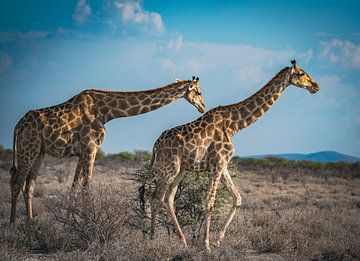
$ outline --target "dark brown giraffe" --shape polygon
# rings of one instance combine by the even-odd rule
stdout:
[[[155,226],[157,201],[160,201],[167,211],[168,216],[172,221],[181,240],[187,246],[186,239],[179,225],[174,208],[174,198],[179,184],[188,171],[209,171],[209,182],[205,208],[205,231],[204,242],[206,249],[210,251],[209,239],[211,212],[214,205],[217,187],[220,180],[233,196],[233,205],[220,232],[218,244],[223,240],[227,229],[237,209],[241,203],[241,197],[231,178],[227,169],[228,164],[234,153],[234,148],[231,139],[237,132],[253,123],[269,109],[290,84],[303,88],[314,94],[319,90],[317,83],[303,70],[298,67],[295,61],[292,61],[292,66],[284,68],[260,90],[250,97],[238,103],[226,106],[220,106],[209,111],[195,121],[163,132],[154,145],[152,162],[150,164],[156,176],[156,184],[151,201],[151,237],[153,237]]]
[[[32,196],[38,171],[45,153],[60,158],[74,156],[78,156],[79,160],[77,165],[72,188],[76,191],[82,181],[84,188],[87,188],[92,175],[94,162],[97,151],[105,137],[105,129],[104,125],[112,119],[142,114],[157,109],[178,99],[184,98],[202,113],[206,111],[197,77],[191,80],[179,80],[163,87],[151,90],[132,92],[108,91],[91,89],[82,92],[63,103],[55,106],[29,111],[18,122],[14,130],[14,143],[13,166],[10,171],[11,175],[11,183],[12,201],[10,222],[14,222],[16,215],[16,204],[21,188],[23,189],[28,218],[32,219]],[[17,163],[15,168],[15,160]]]

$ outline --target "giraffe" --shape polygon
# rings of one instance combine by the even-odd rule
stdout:
[[[172,221],[176,232],[183,244],[187,247],[186,239],[181,229],[176,216],[174,206],[174,199],[178,186],[188,171],[209,171],[209,178],[207,195],[205,203],[204,242],[205,248],[210,252],[209,236],[210,230],[211,212],[215,202],[216,191],[220,180],[232,196],[233,202],[230,210],[220,231],[217,242],[218,246],[225,236],[226,231],[234,216],[237,208],[241,206],[241,196],[230,176],[227,168],[228,164],[234,153],[234,147],[231,140],[236,133],[252,124],[270,108],[290,84],[307,90],[311,93],[316,93],[319,89],[317,83],[302,69],[297,66],[296,61],[292,60],[292,65],[283,69],[263,87],[250,97],[240,102],[231,105],[216,107],[204,114],[195,121],[164,131],[156,141],[153,148],[153,156],[149,167],[155,174],[155,188],[152,194],[150,203],[151,211],[151,238],[153,238],[155,228],[157,204],[161,203],[166,210],[168,218]]]
[[[13,148],[13,165],[10,171],[11,177],[10,185],[12,193],[10,223],[15,222],[17,198],[22,187],[26,206],[28,219],[32,219],[32,196],[39,168],[45,153],[60,158],[78,156],[78,161],[71,191],[77,191],[81,182],[85,190],[92,176],[96,153],[104,139],[106,131],[104,125],[112,119],[142,114],[159,108],[181,98],[185,98],[188,102],[196,107],[200,113],[206,112],[198,77],[191,80],[179,80],[160,88],[150,90],[130,92],[97,90],[93,89],[84,90],[64,103],[50,107],[29,111],[21,118],[14,129]],[[17,163],[15,168],[15,160]]]

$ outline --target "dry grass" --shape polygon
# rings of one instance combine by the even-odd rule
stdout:
[[[77,217],[76,223],[66,222],[65,210],[73,205],[67,197],[77,161],[57,160],[47,158],[40,172],[34,194],[34,220],[27,224],[23,199],[19,196],[18,217],[15,225],[9,225],[10,201],[8,162],[0,161],[0,260],[130,260],[211,260],[215,259],[232,260],[360,260],[360,180],[335,177],[329,177],[326,181],[313,175],[301,177],[295,173],[290,173],[285,181],[279,176],[273,184],[270,175],[248,171],[238,172],[235,180],[242,194],[243,204],[235,217],[222,246],[213,250],[211,254],[207,254],[202,250],[201,241],[192,242],[189,230],[187,234],[190,245],[189,250],[185,250],[174,235],[168,235],[166,229],[158,228],[155,240],[151,241],[146,233],[142,230],[135,210],[138,208],[137,195],[139,185],[132,179],[132,175],[139,166],[119,162],[115,160],[103,160],[96,165],[90,200],[80,201],[76,208],[84,211],[73,214]],[[211,236],[214,240],[216,230]]]

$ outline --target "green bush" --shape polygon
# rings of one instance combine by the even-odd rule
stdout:
[[[3,156],[7,157],[12,156],[12,151],[11,149],[7,149],[2,145],[0,143],[0,156],[5,157]]]
[[[143,161],[147,161],[151,160],[152,154],[151,152],[144,150],[135,150],[134,160],[139,161],[137,162]]]
[[[116,159],[117,158],[123,161],[126,160],[133,160],[135,156],[134,153],[126,151],[122,151],[124,152],[120,152],[116,155]]]
[[[105,151],[100,147],[97,152],[96,157],[96,159],[101,159],[105,157],[106,155]]]
[[[203,224],[205,213],[205,201],[207,193],[209,172],[187,172],[183,180],[180,184],[178,188],[174,203],[178,220],[182,228],[189,227],[191,230],[193,238],[198,238],[201,229]],[[220,184],[217,191],[215,206],[212,211],[212,224],[217,225],[222,224],[226,215],[230,209],[231,205],[231,194]],[[136,172],[136,178],[145,188],[144,201],[144,205],[150,202],[151,194],[154,188],[155,177],[154,172],[149,170],[149,166],[146,166]],[[165,227],[170,231],[169,228],[173,226],[171,222],[168,218],[165,210],[161,210],[157,216],[157,222],[160,226]],[[159,209],[163,207],[158,202]]]

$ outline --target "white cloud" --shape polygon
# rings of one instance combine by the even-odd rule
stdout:
[[[161,33],[165,30],[163,22],[161,17],[159,13],[153,12],[148,11],[143,8],[138,1],[115,1],[114,3],[116,8],[120,11],[121,20],[125,23],[133,24],[141,26],[145,31],[150,32]]]
[[[349,41],[343,41],[335,38],[329,41],[320,41],[321,51],[317,58],[328,61],[333,64],[340,64],[347,68],[360,68],[360,45],[355,44]]]
[[[182,34],[178,34],[180,35],[177,35],[175,39],[171,39],[168,43],[168,48],[171,50],[179,50],[183,47],[184,47],[183,35]]]
[[[13,62],[11,57],[6,53],[0,53],[0,72],[4,71],[11,66]]]
[[[85,24],[88,20],[92,13],[90,5],[85,1],[87,0],[79,0],[73,12],[72,16],[76,23],[81,24]]]
[[[313,51],[314,50],[310,49],[308,50],[304,53],[299,53],[297,57],[298,57],[303,60],[306,65],[312,60],[312,59],[314,55],[313,56]]]
[[[260,83],[264,83],[271,78],[272,74],[277,73],[273,68],[278,68],[279,72],[285,66],[289,66],[291,58],[295,57],[299,57],[300,61],[312,59],[312,50],[300,55],[293,50],[278,51],[259,48],[249,45],[245,45],[239,44],[235,45],[207,43],[193,43],[184,41],[181,34],[168,42],[166,48],[162,48],[159,52],[163,58],[161,65],[164,69],[171,70],[172,74],[181,75],[193,74],[198,75],[221,75],[231,82],[232,87],[240,85],[249,88]]]

